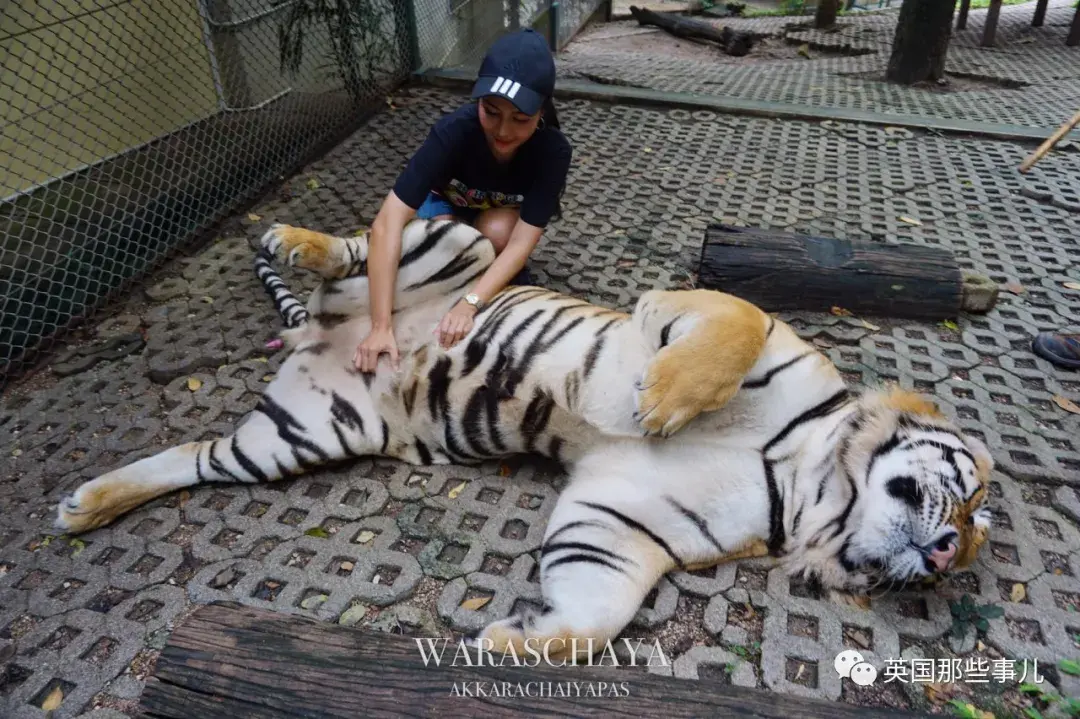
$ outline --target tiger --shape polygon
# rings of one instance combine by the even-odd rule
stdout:
[[[175,446],[88,481],[58,503],[56,524],[71,535],[93,530],[163,494],[209,482],[263,483],[302,475],[332,462],[379,455],[413,465],[472,464],[524,455],[544,456],[565,468],[567,480],[555,503],[538,550],[542,604],[491,622],[471,638],[493,651],[517,651],[542,645],[552,658],[580,655],[619,637],[656,583],[669,572],[698,570],[747,557],[769,557],[789,575],[814,582],[836,601],[868,608],[871,593],[940,579],[972,564],[990,529],[988,490],[994,461],[985,444],[955,426],[927,396],[894,387],[851,388],[826,354],[800,337],[788,323],[739,297],[712,289],[648,289],[628,313],[538,286],[508,286],[478,311],[466,337],[445,350],[434,332],[443,316],[495,259],[493,244],[477,230],[456,220],[412,220],[403,232],[392,314],[399,363],[382,356],[375,372],[359,372],[353,362],[355,348],[370,329],[367,257],[370,232],[341,237],[276,223],[260,238],[255,270],[282,318],[286,359],[233,436]],[[273,268],[274,262],[319,274],[320,282],[303,305]]]

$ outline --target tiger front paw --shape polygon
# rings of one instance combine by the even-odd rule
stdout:
[[[647,435],[667,437],[679,431],[702,412],[710,411],[721,408],[738,389],[738,382],[722,383],[718,384],[715,377],[707,377],[695,363],[696,358],[688,356],[677,347],[667,347],[647,367],[642,380],[637,387],[637,410],[634,417]]]
[[[281,224],[274,224],[262,238],[262,246],[273,254],[278,261],[299,268],[321,273],[331,272],[337,265],[334,259],[334,245],[337,238],[321,233]]]

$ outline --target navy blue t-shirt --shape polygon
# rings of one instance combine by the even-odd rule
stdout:
[[[469,103],[442,118],[435,124],[424,143],[411,159],[394,186],[394,193],[413,210],[418,209],[430,192],[435,192],[457,207],[483,210],[499,207],[520,207],[520,217],[524,222],[537,227],[545,227],[555,213],[558,203],[558,194],[566,179],[572,153],[570,143],[558,129],[547,127],[537,130],[517,151],[509,163],[499,163],[490,151],[480,122],[476,103]]]

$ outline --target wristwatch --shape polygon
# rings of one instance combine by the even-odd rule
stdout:
[[[483,309],[485,304],[477,294],[473,293],[469,293],[464,297],[464,301],[475,308],[478,312]]]

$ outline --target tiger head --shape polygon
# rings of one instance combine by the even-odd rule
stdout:
[[[970,565],[986,540],[992,516],[987,502],[993,460],[986,446],[977,438],[963,434],[930,400],[900,389],[889,392],[867,392],[859,398],[856,409],[838,435],[833,449],[843,506],[833,506],[831,521],[821,524],[811,544],[825,540],[834,561],[824,561],[822,553],[810,559],[820,577],[833,586],[862,591],[928,583]]]

